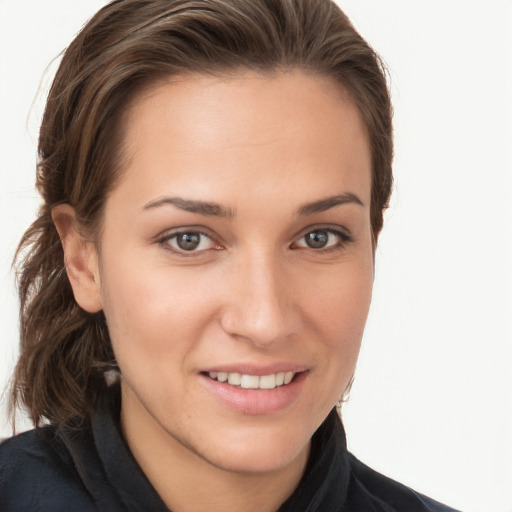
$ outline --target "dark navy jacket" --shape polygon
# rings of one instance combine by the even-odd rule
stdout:
[[[49,426],[34,430],[9,439],[0,444],[0,512],[85,512],[94,511],[117,512],[169,512],[133,458],[121,435],[118,421],[119,393],[110,390],[99,405],[91,420],[91,426],[69,434],[58,428]],[[344,430],[334,410],[315,434],[312,441],[311,455],[304,475],[293,495],[280,507],[279,512],[452,512],[454,511],[370,469],[347,451]],[[208,502],[202,512],[208,511]]]

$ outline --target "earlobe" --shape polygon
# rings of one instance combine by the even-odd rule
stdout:
[[[76,218],[75,210],[68,204],[59,204],[52,209],[52,218],[62,243],[66,271],[73,290],[75,299],[79,306],[89,313],[95,313],[102,310],[101,291],[97,250],[94,244],[83,236]]]

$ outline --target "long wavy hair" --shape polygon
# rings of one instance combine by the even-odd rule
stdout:
[[[78,426],[86,419],[97,397],[105,387],[104,373],[115,361],[103,312],[91,315],[77,306],[66,272],[62,246],[51,216],[52,207],[66,202],[74,208],[79,222],[98,241],[106,195],[116,184],[122,158],[123,116],[138,93],[171,76],[195,73],[216,75],[251,70],[263,73],[296,69],[334,79],[351,97],[359,109],[366,126],[372,155],[371,223],[374,241],[380,232],[392,185],[392,113],[385,72],[381,60],[354,28],[347,17],[332,0],[114,0],[99,11],[84,27],[65,52],[48,97],[39,137],[36,184],[43,201],[37,218],[22,237],[16,256],[20,302],[21,345],[19,359],[13,376],[10,403],[12,413],[18,407],[25,408],[35,425],[47,422],[68,426]]]

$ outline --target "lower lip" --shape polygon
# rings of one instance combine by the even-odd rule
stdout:
[[[280,386],[270,390],[264,390],[246,389],[217,381],[201,374],[202,380],[211,392],[222,402],[231,409],[246,415],[262,415],[274,413],[285,409],[291,406],[297,399],[307,376],[308,372],[304,371],[295,376],[294,380],[286,385]]]

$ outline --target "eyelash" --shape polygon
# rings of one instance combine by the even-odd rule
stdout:
[[[211,235],[200,230],[194,229],[193,228],[188,230],[182,230],[165,235],[158,239],[157,241],[164,249],[173,253],[179,256],[186,257],[193,257],[209,249],[205,249],[197,251],[193,250],[189,251],[182,249],[176,248],[171,246],[170,241],[175,240],[181,235],[198,235],[202,239],[206,238],[210,240],[215,245],[214,249],[218,250],[222,249],[220,245],[213,239]],[[202,240],[198,243],[202,244]]]
[[[181,235],[199,235],[200,239],[206,238],[216,245],[213,249],[218,250],[223,249],[209,234],[193,228],[189,230],[182,230],[165,235],[158,239],[157,243],[161,245],[164,249],[182,257],[193,257],[206,251],[212,249],[192,250],[188,251],[183,249],[175,248],[170,245],[170,240],[176,240]],[[310,249],[315,252],[324,253],[342,249],[354,241],[352,235],[337,228],[326,226],[322,226],[315,228],[310,228],[299,237],[292,245],[305,238],[308,234],[324,232],[337,237],[338,241],[331,246],[316,248],[304,246],[297,247],[300,249]],[[297,250],[297,248],[292,249]]]
[[[331,246],[319,248],[317,249],[310,247],[301,246],[301,248],[310,249],[316,252],[320,252],[324,253],[333,251],[345,248],[346,246],[354,241],[352,235],[345,231],[343,231],[336,227],[320,226],[321,227],[310,228],[297,240],[303,240],[309,234],[323,232],[336,236],[339,240]]]

